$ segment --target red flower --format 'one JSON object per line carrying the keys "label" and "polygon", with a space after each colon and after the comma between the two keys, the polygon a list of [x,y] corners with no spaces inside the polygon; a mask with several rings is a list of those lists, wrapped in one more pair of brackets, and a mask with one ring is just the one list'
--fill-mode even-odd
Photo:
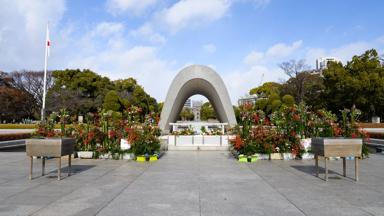
{"label": "red flower", "polygon": [[114,138],[116,134],[116,132],[112,130],[108,131],[108,137],[110,138]]}
{"label": "red flower", "polygon": [[47,134],[47,137],[54,137],[55,133],[53,131],[49,131]]}
{"label": "red flower", "polygon": [[236,150],[240,150],[242,148],[243,144],[243,142],[240,136],[238,135],[237,135],[235,140],[235,144],[234,147]]}
{"label": "red flower", "polygon": [[342,133],[342,129],[338,127],[334,127],[333,130],[335,136],[340,136]]}
{"label": "red flower", "polygon": [[264,124],[266,125],[270,125],[270,120],[266,117],[264,120]]}
{"label": "red flower", "polygon": [[88,133],[88,140],[92,140],[94,137],[94,132],[92,131]]}
{"label": "red flower", "polygon": [[257,123],[258,125],[260,118],[256,113],[253,117],[253,118],[256,124]]}
{"label": "red flower", "polygon": [[357,138],[357,134],[353,133],[351,135],[352,138]]}
{"label": "red flower", "polygon": [[291,131],[291,136],[294,137],[296,136],[296,132],[295,131]]}
{"label": "red flower", "polygon": [[293,115],[293,120],[295,121],[299,121],[300,120],[300,116],[296,114]]}

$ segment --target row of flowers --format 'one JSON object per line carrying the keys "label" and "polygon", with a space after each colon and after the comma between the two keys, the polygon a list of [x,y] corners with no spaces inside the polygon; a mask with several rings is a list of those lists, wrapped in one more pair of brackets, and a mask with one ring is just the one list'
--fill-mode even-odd
{"label": "row of flowers", "polygon": [[[115,159],[121,158],[124,154],[132,153],[137,156],[142,155],[149,155],[158,154],[160,149],[160,130],[157,126],[158,120],[157,116],[153,113],[146,115],[144,122],[139,122],[141,109],[137,107],[130,107],[123,112],[117,112],[101,110],[94,113],[88,113],[85,117],[84,122],[72,121],[71,124],[67,124],[70,115],[63,109],[58,113],[52,113],[45,124],[40,124],[35,135],[42,137],[72,137],[76,139],[75,150],[79,152],[83,151],[92,152],[94,158],[104,158],[108,155]],[[54,126],[57,121],[61,126],[61,130],[54,130]]]}
{"label": "row of flowers", "polygon": [[[233,148],[237,154],[248,156],[258,153],[263,154],[284,153],[291,153],[294,158],[301,158],[304,153],[310,152],[310,145],[307,138],[316,137],[337,137],[368,138],[368,134],[359,127],[356,122],[361,112],[354,108],[341,110],[341,119],[338,123],[336,115],[326,110],[310,111],[306,104],[294,105],[291,107],[284,107],[268,116],[266,116],[262,110],[255,110],[252,104],[244,104],[240,109],[241,122],[233,131],[237,137],[231,141]],[[368,154],[367,148],[363,145],[363,154]]]}

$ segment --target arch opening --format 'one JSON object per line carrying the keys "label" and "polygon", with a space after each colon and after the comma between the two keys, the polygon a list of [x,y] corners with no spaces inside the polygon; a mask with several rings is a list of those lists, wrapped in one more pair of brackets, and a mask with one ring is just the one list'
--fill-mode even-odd
{"label": "arch opening", "polygon": [[219,122],[228,123],[230,127],[235,125],[236,121],[232,105],[226,88],[220,76],[213,70],[205,66],[193,65],[182,70],[173,80],[168,92],[161,115],[159,126],[164,131],[169,131],[170,127],[169,123],[172,123],[177,121],[178,116],[182,109],[186,100],[194,95],[203,95],[210,101],[217,115]]}

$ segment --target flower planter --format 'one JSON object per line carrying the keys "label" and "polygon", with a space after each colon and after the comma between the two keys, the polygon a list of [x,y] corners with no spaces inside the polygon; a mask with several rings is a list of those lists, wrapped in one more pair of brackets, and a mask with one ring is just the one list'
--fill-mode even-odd
{"label": "flower planter", "polygon": [[293,154],[291,153],[282,153],[283,159],[286,160],[293,160],[294,158]]}
{"label": "flower planter", "polygon": [[309,138],[305,138],[307,139],[301,139],[300,141],[300,145],[302,149],[306,151],[310,151],[311,149],[311,145],[312,141],[311,140],[313,139]]}
{"label": "flower planter", "polygon": [[112,159],[115,160],[119,160],[120,158],[120,154],[118,153],[113,153],[112,155]]}
{"label": "flower planter", "polygon": [[281,153],[271,153],[270,155],[270,159],[273,160],[282,160],[283,158]]}
{"label": "flower planter", "polygon": [[120,142],[120,149],[123,150],[128,150],[132,147],[131,146],[127,139],[121,139]]}
{"label": "flower planter", "polygon": [[257,155],[259,160],[269,160],[269,154],[254,154]]}
{"label": "flower planter", "polygon": [[126,153],[122,155],[122,159],[125,160],[133,160],[134,158],[134,154],[132,153]]}
{"label": "flower planter", "polygon": [[318,163],[319,156],[325,157],[325,181],[328,181],[328,172],[327,161],[332,157],[338,157],[343,158],[343,176],[346,177],[346,157],[355,157],[355,179],[357,182],[359,178],[358,175],[358,161],[362,154],[362,148],[363,140],[360,138],[326,137],[322,137],[318,138],[312,138],[312,151],[314,152],[315,156],[316,176],[319,176],[319,172]]}
{"label": "flower planter", "polygon": [[302,159],[305,160],[310,160],[314,159],[314,154],[310,153],[305,153],[302,155]]}
{"label": "flower planter", "polygon": [[111,154],[109,153],[103,153],[105,154],[101,154],[99,157],[99,159],[110,159],[111,158]]}
{"label": "flower planter", "polygon": [[143,156],[137,156],[136,159],[137,162],[145,162],[146,161],[146,157],[142,155]]}
{"label": "flower planter", "polygon": [[93,157],[93,152],[91,151],[78,151],[77,154],[79,158],[84,159],[92,159]]}

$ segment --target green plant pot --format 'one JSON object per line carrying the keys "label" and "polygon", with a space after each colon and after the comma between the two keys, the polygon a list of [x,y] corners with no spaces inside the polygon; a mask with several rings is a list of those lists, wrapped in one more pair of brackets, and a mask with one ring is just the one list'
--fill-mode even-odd
{"label": "green plant pot", "polygon": [[136,159],[137,162],[145,162],[146,161],[146,157],[144,156],[137,156]]}

